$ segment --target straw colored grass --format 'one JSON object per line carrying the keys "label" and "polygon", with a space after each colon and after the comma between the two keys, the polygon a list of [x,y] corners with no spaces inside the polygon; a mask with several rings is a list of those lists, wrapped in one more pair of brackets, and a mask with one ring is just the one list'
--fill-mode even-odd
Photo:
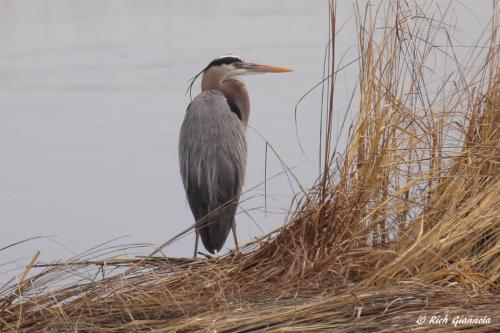
{"label": "straw colored grass", "polygon": [[[23,274],[0,289],[0,332],[123,332],[190,332],[317,332],[324,331],[357,332],[448,331],[461,330],[495,332],[500,328],[499,261],[500,199],[500,112],[498,20],[498,7],[493,7],[491,21],[464,63],[459,60],[446,19],[450,8],[440,8],[431,2],[390,1],[375,7],[356,3],[354,8],[358,37],[358,85],[348,109],[337,109],[335,103],[338,70],[341,66],[333,37],[328,53],[327,102],[323,126],[322,174],[315,185],[295,201],[293,215],[281,229],[245,246],[241,252],[210,259],[179,259],[153,256],[131,260],[115,258],[92,260],[75,260],[48,265],[38,274],[29,271],[38,266],[36,255]],[[353,114],[357,115],[350,129],[345,126],[343,135],[348,135],[348,147],[340,154],[336,151],[335,114]],[[456,316],[490,317],[487,324],[451,324]],[[431,315],[447,315],[450,322],[441,325],[427,323]],[[334,2],[330,7],[332,37],[337,33],[336,11]],[[426,323],[419,325],[417,319],[426,314]]]}

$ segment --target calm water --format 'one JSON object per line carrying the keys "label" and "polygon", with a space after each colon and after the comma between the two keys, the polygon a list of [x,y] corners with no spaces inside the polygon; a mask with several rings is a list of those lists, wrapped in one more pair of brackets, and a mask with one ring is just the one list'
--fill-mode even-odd
{"label": "calm water", "polygon": [[[62,257],[66,258],[116,237],[129,235],[117,243],[145,242],[161,244],[194,223],[186,202],[178,170],[177,144],[179,130],[189,98],[185,93],[189,79],[215,57],[233,52],[252,61],[294,67],[296,73],[245,77],[252,99],[251,126],[264,135],[307,187],[316,178],[320,90],[314,92],[301,106],[298,125],[302,144],[312,163],[301,152],[295,135],[294,107],[299,98],[321,78],[324,46],[328,38],[328,10],[326,1],[53,1],[0,1],[0,218],[1,224],[0,247],[33,236],[47,236],[0,253],[0,263],[11,262],[0,267],[0,273],[25,264],[37,249],[42,250],[41,261],[48,261]],[[237,215],[238,235],[242,243],[282,225],[297,185],[291,188],[287,178],[281,175],[267,184],[268,215],[264,214],[264,187],[260,186],[245,195],[242,207],[248,212]],[[248,132],[249,151],[246,190],[252,188],[264,180],[265,141],[250,128]],[[164,250],[168,256],[191,256],[194,238],[192,233]],[[338,46],[345,49],[354,43],[354,34],[346,29],[338,40]],[[279,161],[269,153],[268,160],[268,177],[283,170]],[[342,24],[353,11],[350,0],[338,15]],[[342,78],[348,82],[355,80],[355,71],[347,71]],[[479,29],[479,15],[466,23]],[[485,1],[483,12],[491,11],[491,4]],[[473,36],[475,32],[468,28],[462,33]],[[234,247],[231,236],[225,246]],[[338,94],[349,94],[351,87]]]}
{"label": "calm water", "polygon": [[[42,260],[67,257],[119,236],[129,235],[121,243],[144,242],[160,244],[194,223],[183,191],[178,169],[177,147],[179,130],[189,98],[185,93],[189,79],[215,57],[228,53],[236,53],[252,61],[295,67],[297,71],[288,75],[264,75],[245,78],[251,94],[252,104],[251,125],[267,137],[290,166],[298,165],[296,171],[305,182],[312,181],[311,166],[300,152],[295,135],[293,108],[299,97],[321,78],[323,49],[327,36],[327,7],[322,1],[264,1],[235,3],[228,1],[59,1],[3,1],[0,13],[0,218],[2,225],[0,247],[28,237],[42,235],[48,237],[2,252],[0,262],[21,259],[18,263],[24,265],[37,249],[42,250]],[[260,186],[247,195],[242,206],[252,218],[243,213],[238,216],[238,234],[242,243],[281,225],[293,194],[285,176],[268,182],[268,215],[262,213],[264,188]],[[265,143],[254,131],[248,130],[249,152],[246,190],[258,184],[264,179]],[[315,112],[299,118],[304,145],[314,149],[317,123],[313,123],[319,101],[316,97],[310,103]],[[190,234],[164,250],[168,256],[192,256],[194,236]],[[275,157],[269,156],[268,175],[281,171],[281,166]],[[233,239],[229,238],[226,246],[233,247]]]}

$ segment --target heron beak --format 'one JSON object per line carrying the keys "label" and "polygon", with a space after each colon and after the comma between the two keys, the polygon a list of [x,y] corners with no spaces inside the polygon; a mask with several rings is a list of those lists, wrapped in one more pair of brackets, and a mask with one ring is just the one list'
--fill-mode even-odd
{"label": "heron beak", "polygon": [[241,63],[241,68],[246,70],[246,74],[272,73],[278,73],[291,72],[294,70],[291,68],[278,66],[270,65],[266,65],[250,63]]}

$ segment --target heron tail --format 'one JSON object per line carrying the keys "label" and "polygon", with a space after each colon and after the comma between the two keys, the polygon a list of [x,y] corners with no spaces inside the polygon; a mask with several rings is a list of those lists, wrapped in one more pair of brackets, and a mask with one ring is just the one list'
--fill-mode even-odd
{"label": "heron tail", "polygon": [[208,251],[213,254],[220,251],[224,244],[229,234],[232,224],[234,223],[237,204],[233,202],[213,208],[210,214],[200,221],[199,228],[201,238],[203,244]]}

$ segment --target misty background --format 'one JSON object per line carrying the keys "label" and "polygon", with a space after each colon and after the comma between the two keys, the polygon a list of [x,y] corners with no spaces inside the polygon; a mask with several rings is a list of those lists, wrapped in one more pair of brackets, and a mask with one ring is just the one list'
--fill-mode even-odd
{"label": "misty background", "polygon": [[[247,135],[249,149],[246,182],[240,212],[237,217],[237,229],[240,245],[283,225],[293,197],[301,191],[293,179],[282,174],[267,182],[267,208],[264,199],[264,170],[266,163],[266,144],[263,135],[306,188],[311,186],[318,175],[318,155],[321,88],[314,90],[300,105],[295,119],[295,107],[299,99],[322,78],[324,53],[328,38],[328,1],[322,1],[104,1],[26,1],[0,0],[0,248],[29,237],[44,236],[0,252],[0,274],[25,266],[37,250],[41,251],[40,262],[68,258],[100,244],[122,236],[111,244],[151,243],[151,248],[126,251],[122,255],[145,254],[195,223],[186,201],[178,166],[178,134],[190,96],[185,94],[189,80],[215,58],[232,52],[254,62],[293,67],[296,71],[288,74],[248,76],[243,78],[250,92],[251,106],[250,126]],[[456,24],[456,34],[465,44],[474,42],[487,24],[492,6],[491,1],[461,1],[450,16]],[[340,54],[346,53],[344,62],[348,63],[356,54],[356,36],[353,24],[353,6],[351,1],[339,1],[338,24],[350,23],[339,32],[336,43]],[[335,104],[341,117],[356,82],[357,64],[343,70],[338,78]],[[191,256],[194,245],[194,231],[163,250],[166,256]],[[283,166],[268,148],[267,177],[283,172]],[[225,245],[226,250],[235,246],[231,234]],[[296,124],[304,153],[300,149],[296,134]],[[336,123],[334,136],[338,136],[341,127]],[[193,90],[193,96],[199,92],[199,82]]]}

